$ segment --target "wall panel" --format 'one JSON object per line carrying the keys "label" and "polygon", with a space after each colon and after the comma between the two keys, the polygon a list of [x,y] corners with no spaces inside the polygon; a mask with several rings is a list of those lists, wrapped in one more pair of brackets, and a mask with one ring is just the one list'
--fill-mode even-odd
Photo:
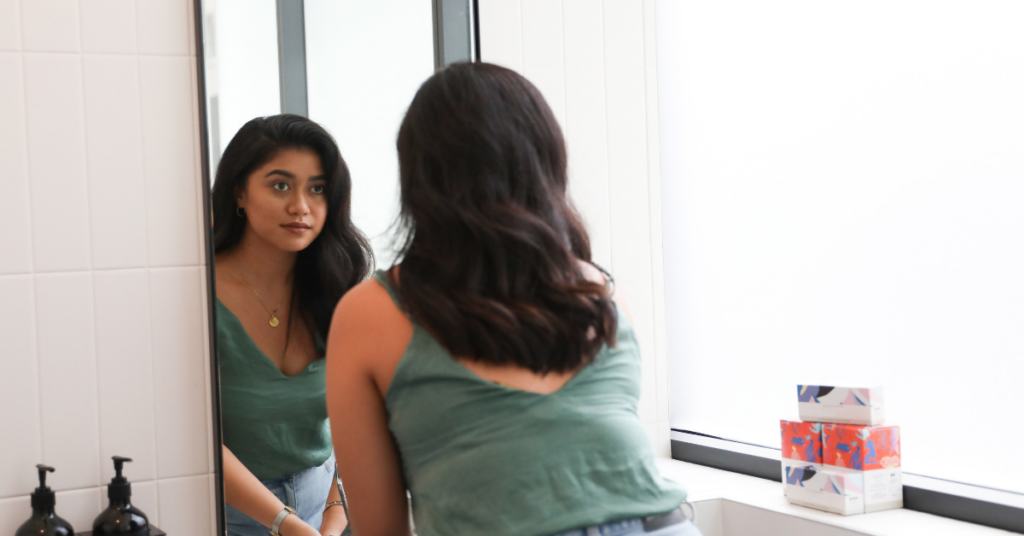
{"label": "wall panel", "polygon": [[31,514],[28,496],[37,484],[35,463],[46,463],[57,467],[47,482],[57,490],[57,512],[85,531],[106,502],[104,485],[114,473],[109,456],[116,454],[135,458],[124,470],[134,484],[135,500],[159,526],[168,521],[178,534],[212,535],[211,439],[203,245],[195,68],[191,0],[0,0],[0,183],[7,201],[0,217],[0,341],[0,376],[6,383],[0,394],[0,428],[14,439],[0,446],[0,526],[13,530]]}
{"label": "wall panel", "polygon": [[658,161],[655,44],[653,37],[653,4],[645,0],[556,0],[480,0],[481,59],[517,70],[539,87],[561,123],[569,152],[570,192],[590,231],[594,260],[610,269],[630,305],[632,318],[643,353],[643,385],[639,413],[660,455],[668,455],[668,396],[664,392],[665,376],[663,278],[661,266],[660,191],[658,169],[649,163]]}

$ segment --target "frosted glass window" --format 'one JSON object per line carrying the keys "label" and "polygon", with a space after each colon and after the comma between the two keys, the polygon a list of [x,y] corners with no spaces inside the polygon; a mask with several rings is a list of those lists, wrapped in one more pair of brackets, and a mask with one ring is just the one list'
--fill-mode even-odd
{"label": "frosted glass window", "polygon": [[1024,493],[1024,433],[1020,407],[1024,362],[1024,31],[1024,3],[1017,1],[735,1],[659,0],[656,5],[667,316],[672,428],[779,448],[778,419],[797,417],[796,383],[886,386],[886,422],[902,426],[903,471]]}
{"label": "frosted glass window", "polygon": [[216,21],[207,26],[214,35],[213,50],[208,51],[208,72],[207,90],[216,107],[210,111],[217,116],[216,132],[212,133],[218,145],[215,162],[240,128],[254,117],[281,114],[277,17],[276,0],[205,0],[203,9]]}
{"label": "frosted glass window", "polygon": [[405,0],[385,2],[338,2],[334,0],[305,0],[305,11],[309,117],[325,126],[337,140],[352,175],[353,186],[352,209],[354,223],[370,237],[377,255],[378,266],[391,266],[390,227],[398,213],[398,165],[395,144],[400,123],[418,88],[434,71],[432,3],[424,0]]}

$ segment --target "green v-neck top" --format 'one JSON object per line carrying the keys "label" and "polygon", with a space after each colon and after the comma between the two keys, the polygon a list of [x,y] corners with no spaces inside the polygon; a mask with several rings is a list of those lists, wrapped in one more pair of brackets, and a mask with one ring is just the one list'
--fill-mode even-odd
{"label": "green v-neck top", "polygon": [[[386,396],[389,429],[395,437],[410,495],[418,536],[503,535],[542,536],[587,526],[668,512],[680,506],[688,496],[682,487],[659,476],[649,440],[637,412],[641,383],[641,355],[629,320],[620,310],[615,348],[603,347],[592,362],[576,373],[559,391],[546,395],[506,387],[483,379],[464,367],[425,329],[413,320],[413,335],[397,366]],[[374,274],[401,310],[400,301],[383,270]]]}
{"label": "green v-neck top", "polygon": [[[333,452],[326,408],[325,358],[319,358],[298,374],[290,377],[283,374],[258,347],[234,314],[218,299],[216,304],[218,361],[220,369],[223,443],[259,480],[275,479],[322,465]],[[317,333],[315,339],[317,354],[323,356],[325,349],[323,338]]]}

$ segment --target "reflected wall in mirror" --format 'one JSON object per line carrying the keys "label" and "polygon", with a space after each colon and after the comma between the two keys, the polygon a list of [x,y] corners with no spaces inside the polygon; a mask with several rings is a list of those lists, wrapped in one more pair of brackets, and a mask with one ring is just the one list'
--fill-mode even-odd
{"label": "reflected wall in mirror", "polygon": [[324,398],[325,338],[334,307],[345,291],[367,276],[374,265],[389,267],[394,257],[390,244],[398,205],[398,167],[395,144],[399,124],[418,87],[442,64],[475,59],[475,16],[471,0],[403,0],[399,2],[364,2],[325,0],[201,0],[203,53],[214,243],[215,291],[209,307],[216,320],[217,357],[221,395],[220,414],[223,444],[221,470],[225,508],[220,517],[220,530],[232,535],[266,534],[268,528],[291,534],[340,534],[347,524],[344,492],[337,484]]}

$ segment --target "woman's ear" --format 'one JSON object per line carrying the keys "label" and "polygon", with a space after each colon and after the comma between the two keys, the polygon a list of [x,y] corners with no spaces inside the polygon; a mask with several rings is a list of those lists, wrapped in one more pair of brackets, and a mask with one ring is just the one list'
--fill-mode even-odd
{"label": "woman's ear", "polygon": [[247,201],[247,189],[240,187],[236,189],[236,203],[237,207],[244,209],[246,205]]}

